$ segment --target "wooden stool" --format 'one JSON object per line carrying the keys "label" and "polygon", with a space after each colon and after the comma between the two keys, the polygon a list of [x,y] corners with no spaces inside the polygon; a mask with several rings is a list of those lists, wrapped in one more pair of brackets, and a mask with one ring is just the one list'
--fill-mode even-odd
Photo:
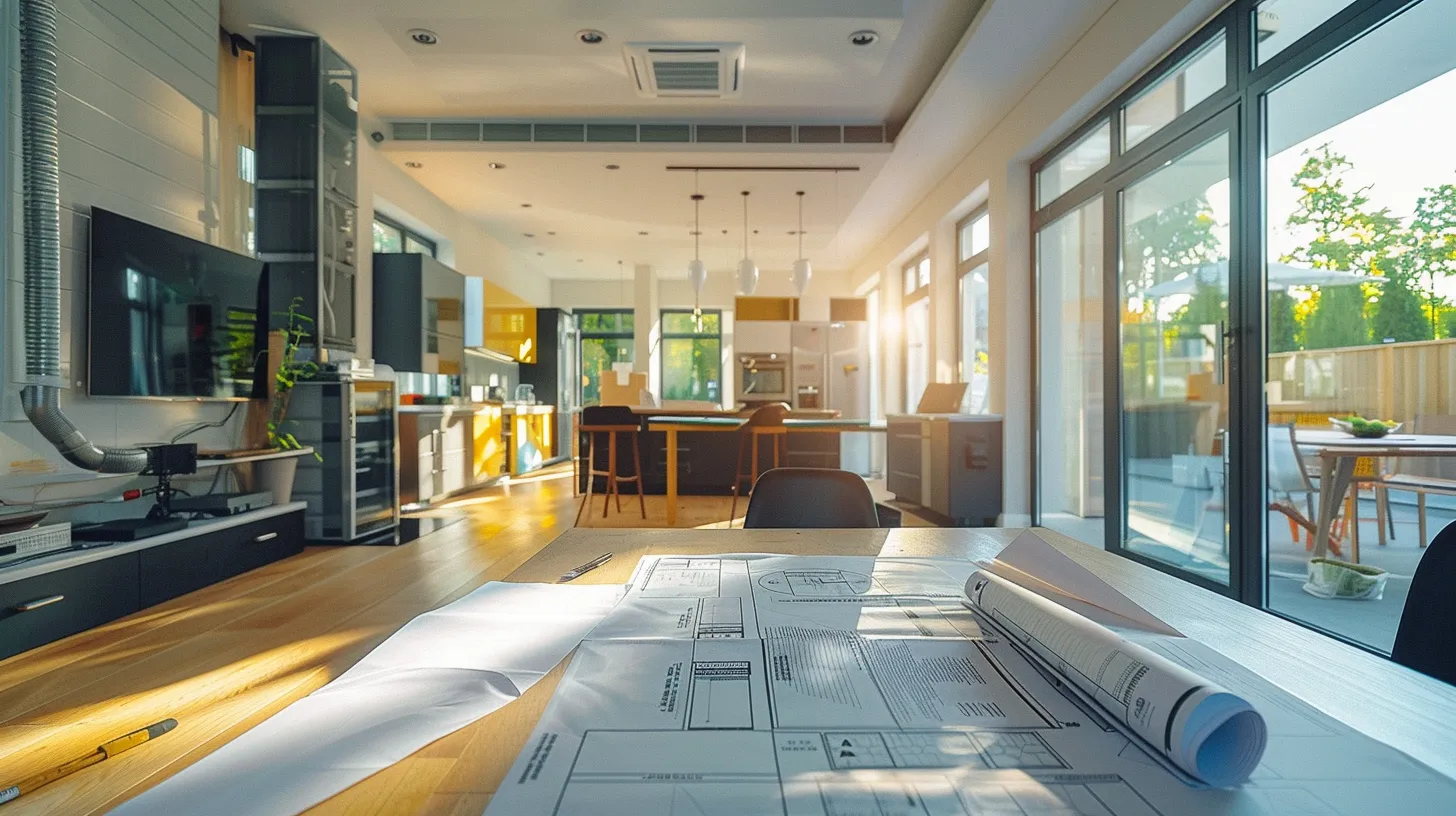
{"label": "wooden stool", "polygon": [[[607,517],[611,498],[615,494],[618,513],[622,512],[619,484],[623,482],[635,483],[642,517],[646,519],[639,445],[637,437],[640,431],[640,422],[629,406],[591,406],[583,409],[579,430],[588,434],[587,488],[575,522],[579,524],[583,513],[592,497],[595,476],[605,476],[607,481],[604,495],[603,518]],[[628,477],[618,477],[617,472],[618,434],[625,435],[631,448],[635,475]],[[601,435],[606,437],[608,456],[607,470],[596,470],[595,455],[596,444]]]}
{"label": "wooden stool", "polygon": [[[773,448],[773,468],[780,467],[780,441],[788,439],[784,421],[791,409],[787,404],[778,403],[764,406],[752,412],[748,419],[738,430],[738,451],[733,488],[733,501],[730,511],[729,524],[731,529],[736,513],[736,504],[740,494],[740,486],[747,479],[750,495],[754,484],[763,471],[760,467],[759,440],[765,436],[771,437]],[[744,472],[744,446],[751,446],[751,470]]]}

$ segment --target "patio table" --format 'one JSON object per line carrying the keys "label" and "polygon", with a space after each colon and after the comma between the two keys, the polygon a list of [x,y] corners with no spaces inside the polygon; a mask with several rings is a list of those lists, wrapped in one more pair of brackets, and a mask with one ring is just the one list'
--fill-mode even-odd
{"label": "patio table", "polygon": [[1343,500],[1354,479],[1356,460],[1362,457],[1433,457],[1456,456],[1456,436],[1442,435],[1392,434],[1379,439],[1361,439],[1340,431],[1317,429],[1295,429],[1295,441],[1300,448],[1313,450],[1320,458],[1320,480],[1319,501],[1314,542],[1314,557],[1327,557],[1329,537]]}

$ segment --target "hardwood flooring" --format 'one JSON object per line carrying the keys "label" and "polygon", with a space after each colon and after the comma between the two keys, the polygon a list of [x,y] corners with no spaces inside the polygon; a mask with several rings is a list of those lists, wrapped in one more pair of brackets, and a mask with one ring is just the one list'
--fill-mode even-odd
{"label": "hardwood flooring", "polygon": [[[177,772],[343,672],[410,619],[512,572],[573,523],[580,500],[572,495],[569,465],[464,497],[425,515],[464,514],[466,519],[402,547],[321,547],[77,635],[0,662],[0,786],[90,752],[101,742],[170,716],[179,726],[163,737],[3,806],[4,816],[47,813],[84,814],[103,812]],[[479,787],[450,775],[471,751],[506,750],[505,746],[465,745],[448,736],[412,759],[374,777],[313,810],[318,813],[380,813],[378,802],[413,803],[412,812],[479,814],[485,800]],[[663,497],[647,497],[648,522],[642,521],[635,496],[625,496],[604,521],[598,496],[582,519],[583,526],[665,527]],[[681,497],[678,527],[726,526],[729,499]]]}

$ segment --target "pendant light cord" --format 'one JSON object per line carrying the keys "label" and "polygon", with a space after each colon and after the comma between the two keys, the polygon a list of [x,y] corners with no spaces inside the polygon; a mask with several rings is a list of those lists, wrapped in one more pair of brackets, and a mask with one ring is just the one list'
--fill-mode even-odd
{"label": "pendant light cord", "polygon": [[804,255],[802,247],[803,236],[804,232],[803,227],[803,215],[804,191],[797,191],[798,201],[798,233],[798,255],[799,259],[803,259]]}
{"label": "pendant light cord", "polygon": [[743,201],[743,216],[744,232],[743,236],[744,258],[749,257],[748,246],[748,201],[749,191],[742,191]]}

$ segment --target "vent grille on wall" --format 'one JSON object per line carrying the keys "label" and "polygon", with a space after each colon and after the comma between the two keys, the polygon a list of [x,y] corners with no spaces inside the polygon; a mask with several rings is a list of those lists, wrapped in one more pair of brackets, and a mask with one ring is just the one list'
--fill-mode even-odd
{"label": "vent grille on wall", "polygon": [[648,98],[677,97],[729,98],[741,95],[745,48],[741,43],[628,43],[622,48],[628,74],[637,95]]}
{"label": "vent grille on wall", "polygon": [[391,123],[391,136],[394,141],[464,141],[542,143],[696,143],[711,144],[734,143],[763,144],[885,144],[886,140],[884,125],[798,125],[690,124],[560,123],[399,121]]}

